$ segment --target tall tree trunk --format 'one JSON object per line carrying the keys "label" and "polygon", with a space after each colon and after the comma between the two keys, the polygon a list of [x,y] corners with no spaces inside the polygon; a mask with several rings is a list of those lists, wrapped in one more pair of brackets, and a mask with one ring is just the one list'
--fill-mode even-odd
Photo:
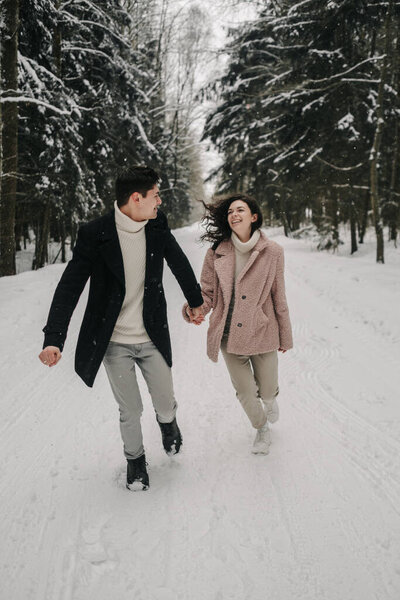
{"label": "tall tree trunk", "polygon": [[34,270],[44,267],[48,259],[48,248],[47,250],[49,236],[50,226],[50,201],[48,200],[44,208],[41,221],[39,225],[36,237],[35,255],[33,261],[32,265],[32,269]]}
{"label": "tall tree trunk", "polygon": [[320,227],[322,222],[323,216],[323,199],[319,196],[315,196],[312,201],[312,210],[311,221],[316,227],[318,231]]}
{"label": "tall tree trunk", "polygon": [[357,216],[354,200],[351,200],[350,205],[350,219],[351,241],[351,254],[355,253],[358,249],[357,242],[356,228]]}
{"label": "tall tree trunk", "polygon": [[360,244],[364,243],[364,237],[366,232],[368,221],[368,212],[370,208],[370,194],[371,193],[367,192],[364,197],[361,217],[359,229],[359,240],[358,240]]}
{"label": "tall tree trunk", "polygon": [[389,197],[389,239],[394,242],[394,246],[397,247],[398,224],[399,214],[399,201],[395,191],[397,186],[399,163],[400,146],[399,141],[399,124],[396,120],[395,127],[395,142],[393,152],[391,177]]}
{"label": "tall tree trunk", "polygon": [[[7,102],[2,106],[0,126],[2,130],[1,144],[2,168],[0,199],[0,276],[16,274],[15,253],[15,214],[16,208],[18,141],[18,102]],[[2,9],[4,19],[1,64],[1,88],[9,96],[17,96],[18,76],[18,67],[17,63],[18,51],[19,5],[19,0],[3,0]]]}
{"label": "tall tree trunk", "polygon": [[291,232],[288,221],[286,211],[286,191],[282,188],[280,195],[280,215],[282,224],[284,228],[284,233],[286,237],[291,237]]}
{"label": "tall tree trunk", "polygon": [[333,252],[336,252],[338,250],[339,242],[339,205],[336,190],[333,190],[331,200],[331,230],[333,246]]}
{"label": "tall tree trunk", "polygon": [[78,227],[76,223],[75,223],[73,219],[71,219],[70,226],[70,240],[71,240],[70,244],[70,248],[72,251],[75,246],[76,239],[77,237],[77,233]]}
{"label": "tall tree trunk", "polygon": [[27,248],[27,241],[30,241],[29,231],[28,226],[29,225],[25,222],[23,226],[23,246],[25,251]]}
{"label": "tall tree trunk", "polygon": [[[400,203],[395,191],[399,192],[399,179],[398,175],[400,151],[400,129],[398,117],[395,122],[395,133],[393,153],[391,169],[391,176],[389,198],[390,211],[389,220],[389,239],[393,241],[396,248],[397,246],[398,224]],[[396,33],[396,50],[393,57],[394,77],[394,87],[397,93],[396,100],[396,107],[400,111],[400,18],[398,15],[396,21]]]}
{"label": "tall tree trunk", "polygon": [[60,244],[61,242],[61,262],[64,263],[66,262],[66,234],[65,221],[63,217],[59,220]]}
{"label": "tall tree trunk", "polygon": [[[60,16],[58,14],[56,24],[53,31],[53,49],[54,69],[57,76],[61,79],[62,73],[62,46],[61,48],[62,40],[62,33],[60,21]],[[55,7],[58,13],[60,6],[60,0],[55,0]]]}
{"label": "tall tree trunk", "polygon": [[387,70],[388,58],[391,46],[391,19],[393,11],[393,0],[389,0],[389,3],[386,15],[384,28],[385,40],[385,52],[381,67],[377,101],[376,116],[377,121],[374,140],[370,155],[370,183],[371,203],[377,242],[376,262],[380,263],[384,263],[384,243],[383,230],[380,212],[378,186],[378,165],[379,152],[382,136],[384,120],[383,101]]}

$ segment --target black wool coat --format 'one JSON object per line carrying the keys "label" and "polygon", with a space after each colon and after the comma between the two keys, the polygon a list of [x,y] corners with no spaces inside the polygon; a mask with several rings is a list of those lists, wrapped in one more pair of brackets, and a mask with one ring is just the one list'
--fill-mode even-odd
{"label": "black wool coat", "polygon": [[[62,352],[71,316],[87,281],[90,277],[90,286],[88,300],[78,339],[75,357],[75,370],[88,386],[92,387],[109,342],[125,297],[125,282],[123,260],[113,211],[80,227],[72,258],[65,270],[56,289],[50,309],[47,323],[43,330],[45,334],[43,347],[56,345]],[[144,290],[143,315],[145,330],[170,367],[172,363],[171,345],[167,320],[166,303],[162,281],[164,257],[178,282],[190,307],[200,306],[203,302],[202,295],[189,261],[170,231],[165,215],[160,210],[156,219],[149,220],[145,227],[146,245],[146,264]]]}

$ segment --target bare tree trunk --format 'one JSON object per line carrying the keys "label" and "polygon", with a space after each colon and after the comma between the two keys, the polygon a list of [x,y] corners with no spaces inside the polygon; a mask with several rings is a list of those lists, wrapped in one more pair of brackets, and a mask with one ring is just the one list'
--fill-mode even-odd
{"label": "bare tree trunk", "polygon": [[[16,274],[15,253],[15,221],[18,157],[18,102],[8,102],[2,106],[0,126],[2,130],[1,148],[2,160],[2,167],[0,199],[0,276]],[[19,0],[3,0],[2,10],[4,19],[1,64],[1,75],[2,89],[7,91],[8,96],[16,95],[18,83],[18,67],[17,63],[18,49],[19,7]]]}
{"label": "bare tree trunk", "polygon": [[382,136],[384,120],[383,103],[384,89],[386,81],[387,66],[389,53],[391,44],[391,19],[393,11],[393,0],[389,0],[384,29],[385,35],[385,52],[381,68],[378,92],[376,114],[377,122],[373,144],[370,155],[370,183],[371,203],[377,242],[376,262],[380,263],[384,263],[384,243],[383,230],[379,205],[378,180],[378,169],[377,165],[379,156],[379,152]]}
{"label": "bare tree trunk", "polygon": [[364,237],[366,232],[368,221],[368,212],[370,208],[370,193],[368,192],[365,196],[364,198],[361,218],[359,230],[359,240],[358,240],[360,244],[364,243]]}
{"label": "bare tree trunk", "polygon": [[66,233],[65,222],[63,218],[59,221],[60,240],[61,246],[61,262],[64,263],[66,262]]}
{"label": "bare tree trunk", "polygon": [[333,247],[333,252],[337,252],[339,245],[339,220],[338,216],[339,210],[339,205],[336,191],[334,189],[332,193],[331,204],[331,221],[332,225],[331,227]]}
{"label": "bare tree trunk", "polygon": [[20,251],[22,248],[21,241],[23,237],[23,227],[21,222],[17,219],[15,225],[15,243],[16,251]]}
{"label": "bare tree trunk", "polygon": [[320,228],[323,216],[323,212],[322,199],[320,196],[318,196],[312,200],[312,212],[311,221],[316,227],[318,231]]}
{"label": "bare tree trunk", "polygon": [[[58,16],[53,32],[53,55],[55,70],[56,75],[61,79],[62,71],[62,33],[61,29],[60,20]],[[58,12],[60,5],[60,0],[55,0],[55,7]]]}
{"label": "bare tree trunk", "polygon": [[356,210],[355,204],[353,200],[351,200],[350,205],[350,219],[351,241],[351,254],[355,253],[358,249],[357,241],[356,228],[357,215]]}
{"label": "bare tree trunk", "polygon": [[286,237],[291,237],[291,232],[288,221],[286,211],[286,191],[282,188],[280,195],[280,215],[282,224],[284,228],[284,233]]}
{"label": "bare tree trunk", "polygon": [[[400,130],[398,118],[395,122],[395,134],[391,174],[389,198],[390,213],[389,214],[389,239],[394,242],[394,246],[397,247],[398,224],[400,203],[396,193],[396,188],[398,192],[399,176],[398,178],[400,147],[400,142],[399,138]],[[396,49],[394,56],[394,87],[397,93],[396,102],[396,106],[399,111],[400,107],[400,17],[398,16],[396,20],[397,31]]]}
{"label": "bare tree trunk", "polygon": [[389,239],[394,242],[394,246],[397,247],[397,240],[398,230],[397,230],[399,215],[399,204],[398,197],[397,199],[395,193],[397,182],[397,175],[399,167],[399,155],[400,151],[399,138],[399,124],[396,120],[395,129],[395,141],[393,153],[391,179],[389,197],[389,204],[390,208],[389,217]]}
{"label": "bare tree trunk", "polygon": [[27,223],[24,223],[23,228],[23,242],[24,250],[28,249],[27,248],[27,240],[30,241],[29,232]]}
{"label": "bare tree trunk", "polygon": [[47,201],[42,214],[42,218],[37,231],[36,240],[35,255],[33,260],[32,269],[35,270],[41,268],[45,265],[48,260],[48,243],[50,227],[50,201]]}
{"label": "bare tree trunk", "polygon": [[77,228],[77,224],[71,219],[70,227],[71,235],[71,242],[70,249],[72,250],[74,248],[76,240],[78,227]]}

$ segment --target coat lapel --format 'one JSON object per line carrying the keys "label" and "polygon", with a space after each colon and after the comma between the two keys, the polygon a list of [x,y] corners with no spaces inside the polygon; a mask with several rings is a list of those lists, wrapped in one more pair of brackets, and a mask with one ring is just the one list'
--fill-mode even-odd
{"label": "coat lapel", "polygon": [[[237,284],[239,284],[242,280],[245,275],[258,257],[261,251],[268,246],[268,241],[261,231],[261,235],[250,256],[250,257],[242,271],[240,273],[237,279]],[[268,273],[269,271],[271,260],[271,255],[267,254],[265,265],[265,273]]]}
{"label": "coat lapel", "polygon": [[216,250],[218,257],[215,261],[215,268],[220,284],[225,304],[229,306],[232,294],[232,282],[234,281],[235,259],[235,255],[233,246],[229,239],[219,244]]}
{"label": "coat lapel", "polygon": [[104,225],[100,233],[100,241],[99,250],[103,258],[107,265],[123,286],[125,289],[125,278],[122,254],[115,222],[114,210],[113,210],[104,217]]}

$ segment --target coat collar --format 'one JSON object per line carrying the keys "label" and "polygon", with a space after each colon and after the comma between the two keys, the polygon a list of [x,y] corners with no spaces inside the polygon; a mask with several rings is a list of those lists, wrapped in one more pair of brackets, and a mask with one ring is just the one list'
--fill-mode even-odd
{"label": "coat collar", "polygon": [[[215,267],[220,283],[225,303],[229,305],[232,291],[232,281],[234,280],[235,258],[235,249],[230,239],[221,242],[215,250],[217,257],[215,263]],[[251,252],[250,258],[236,280],[236,286],[240,283],[245,275],[263,250],[269,247],[270,243],[264,232],[260,231],[260,238]],[[272,254],[268,254],[265,266],[266,273],[267,272],[272,258]]]}
{"label": "coat collar", "polygon": [[117,231],[115,221],[114,209],[113,209],[103,217],[102,226],[100,230],[100,241],[99,250],[104,260],[110,269],[115,275],[123,286],[125,288],[125,278],[122,254]]}
{"label": "coat collar", "polygon": [[[102,217],[101,216],[100,241],[99,249],[104,260],[110,269],[115,275],[125,289],[125,278],[123,260],[120,244],[115,221],[115,212],[113,208],[112,210]],[[166,219],[161,212],[156,219],[149,220],[145,227],[146,239],[146,268],[148,265],[150,252],[155,243],[153,238],[156,234],[158,236],[163,229],[163,223]]]}
{"label": "coat collar", "polygon": [[[227,255],[234,253],[234,247],[230,239],[227,239],[220,243],[215,250],[215,253],[222,256]],[[260,230],[260,238],[255,246],[252,251],[253,252],[257,251],[258,252],[269,246],[269,241],[264,232]]]}

